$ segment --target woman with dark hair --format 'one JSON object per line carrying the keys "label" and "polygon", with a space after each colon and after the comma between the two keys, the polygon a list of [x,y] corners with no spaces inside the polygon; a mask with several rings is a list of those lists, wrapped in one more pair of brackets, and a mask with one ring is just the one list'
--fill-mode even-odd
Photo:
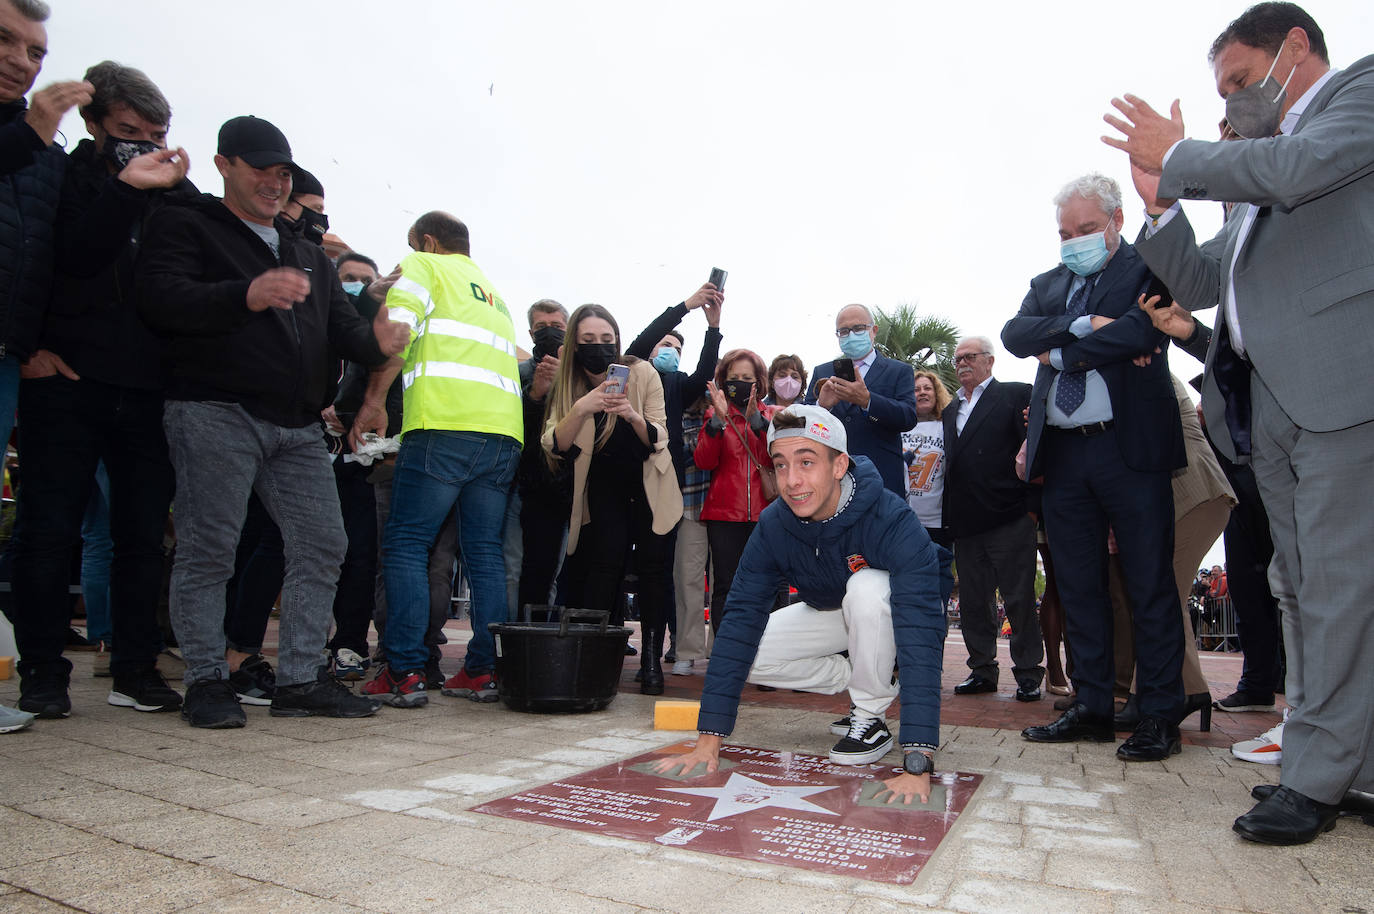
{"label": "woman with dark hair", "polygon": [[785,354],[774,357],[767,371],[767,395],[761,403],[781,409],[800,401],[807,386],[808,374],[800,357],[794,354]]}
{"label": "woman with dark hair", "polygon": [[741,348],[726,353],[717,367],[714,384],[707,385],[712,404],[693,453],[698,468],[710,472],[711,479],[700,517],[706,524],[712,564],[710,617],[713,631],[718,631],[728,593],[744,546],[768,500],[764,492],[764,473],[771,473],[772,461],[767,451],[766,432],[775,407],[761,404],[766,390],[764,363],[756,353]]}
{"label": "woman with dark hair", "polygon": [[[666,537],[682,515],[682,499],[667,444],[662,384],[651,362],[622,357],[620,330],[611,313],[597,304],[579,306],[570,318],[557,378],[548,397],[543,444],[554,473],[571,473],[573,498],[569,525],[567,591],[569,606],[612,612],[620,598],[630,546],[635,547],[639,577],[638,598],[641,626],[641,693],[662,695],[661,641],[667,591],[664,574],[670,560]],[[630,371],[623,390],[617,393],[607,375],[612,364],[628,364]]]}

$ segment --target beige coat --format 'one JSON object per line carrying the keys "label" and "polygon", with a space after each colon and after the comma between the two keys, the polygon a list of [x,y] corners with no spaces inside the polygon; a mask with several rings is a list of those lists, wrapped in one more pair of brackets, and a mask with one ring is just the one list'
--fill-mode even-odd
{"label": "beige coat", "polygon": [[1237,502],[1236,497],[1204,435],[1193,403],[1184,384],[1176,376],[1171,376],[1180,411],[1188,463],[1186,468],[1172,479],[1175,519],[1181,519],[1195,507],[1223,496],[1227,504],[1233,508]]}
{"label": "beige coat", "polygon": [[[638,360],[631,364],[627,392],[630,405],[651,425],[657,429],[657,439],[652,452],[643,464],[643,486],[653,516],[652,531],[663,536],[672,530],[682,516],[683,502],[671,456],[667,448],[668,438],[666,429],[664,399],[661,380],[650,362]],[[595,425],[589,420],[583,425],[574,441],[580,451],[574,463],[572,492],[573,498],[570,518],[567,551],[569,555],[575,553],[582,525],[592,521],[586,499],[587,478],[595,441]],[[553,455],[555,422],[550,417],[542,437],[542,444],[546,452]]]}

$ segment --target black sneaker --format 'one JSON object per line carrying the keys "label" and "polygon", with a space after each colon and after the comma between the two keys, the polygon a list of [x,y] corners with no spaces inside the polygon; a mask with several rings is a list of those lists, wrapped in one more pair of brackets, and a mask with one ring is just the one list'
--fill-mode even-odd
{"label": "black sneaker", "polygon": [[246,715],[239,703],[238,698],[229,682],[218,677],[196,680],[188,687],[181,708],[181,716],[193,727],[212,729],[240,728],[245,725]]}
{"label": "black sneaker", "polygon": [[270,715],[280,717],[300,717],[317,716],[337,718],[357,718],[371,716],[381,708],[380,702],[359,696],[329,675],[327,668],[323,668],[315,681],[291,685],[278,686],[270,708]]}
{"label": "black sneaker", "polygon": [[134,674],[122,674],[114,678],[114,686],[106,699],[111,706],[129,707],[142,712],[178,711],[182,705],[182,696],[170,687],[156,668],[150,668]]}
{"label": "black sneaker", "polygon": [[21,678],[19,710],[30,713],[41,719],[56,719],[68,717],[71,711],[71,705],[68,693],[68,679],[58,676]]}
{"label": "black sneaker", "polygon": [[275,694],[276,684],[275,672],[263,655],[254,653],[240,664],[238,670],[231,672],[228,681],[236,694],[240,703],[258,706],[266,706],[271,705]]}
{"label": "black sneaker", "polygon": [[1230,712],[1271,712],[1275,710],[1276,705],[1272,694],[1265,695],[1241,691],[1237,690],[1224,698],[1215,700],[1212,704],[1215,709]]}
{"label": "black sneaker", "polygon": [[829,726],[829,730],[831,734],[842,737],[847,735],[852,725],[852,716],[854,712],[852,705],[849,714],[832,722]]}
{"label": "black sneaker", "polygon": [[851,715],[851,726],[846,736],[836,743],[829,753],[829,760],[837,764],[848,765],[862,765],[876,762],[889,752],[893,744],[893,738],[885,723],[880,719],[865,719]]}

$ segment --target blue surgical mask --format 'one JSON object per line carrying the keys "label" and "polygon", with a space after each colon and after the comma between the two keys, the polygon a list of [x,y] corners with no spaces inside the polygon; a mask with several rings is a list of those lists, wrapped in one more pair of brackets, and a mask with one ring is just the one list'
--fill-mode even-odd
{"label": "blue surgical mask", "polygon": [[1104,267],[1111,255],[1106,243],[1104,231],[1069,239],[1061,242],[1061,262],[1077,275],[1085,277],[1097,273]]}
{"label": "blue surgical mask", "polygon": [[357,297],[362,293],[366,284],[362,281],[346,281],[341,283],[343,290],[351,296]]}
{"label": "blue surgical mask", "polygon": [[873,342],[867,330],[859,332],[851,332],[839,338],[841,351],[847,357],[856,361],[865,358],[873,348]]}
{"label": "blue surgical mask", "polygon": [[672,346],[662,346],[652,358],[652,363],[657,370],[664,373],[674,372],[678,369],[680,361],[679,353]]}

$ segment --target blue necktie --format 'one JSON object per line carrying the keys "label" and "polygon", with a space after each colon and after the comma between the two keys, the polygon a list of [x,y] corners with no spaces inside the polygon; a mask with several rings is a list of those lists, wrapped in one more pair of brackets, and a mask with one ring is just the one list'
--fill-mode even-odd
{"label": "blue necktie", "polygon": [[[1085,398],[1086,377],[1084,372],[1065,369],[1059,376],[1055,400],[1056,406],[1068,417],[1082,405]],[[1085,315],[1087,305],[1096,277],[1090,277],[1084,281],[1068,300],[1066,313],[1072,320]]]}

